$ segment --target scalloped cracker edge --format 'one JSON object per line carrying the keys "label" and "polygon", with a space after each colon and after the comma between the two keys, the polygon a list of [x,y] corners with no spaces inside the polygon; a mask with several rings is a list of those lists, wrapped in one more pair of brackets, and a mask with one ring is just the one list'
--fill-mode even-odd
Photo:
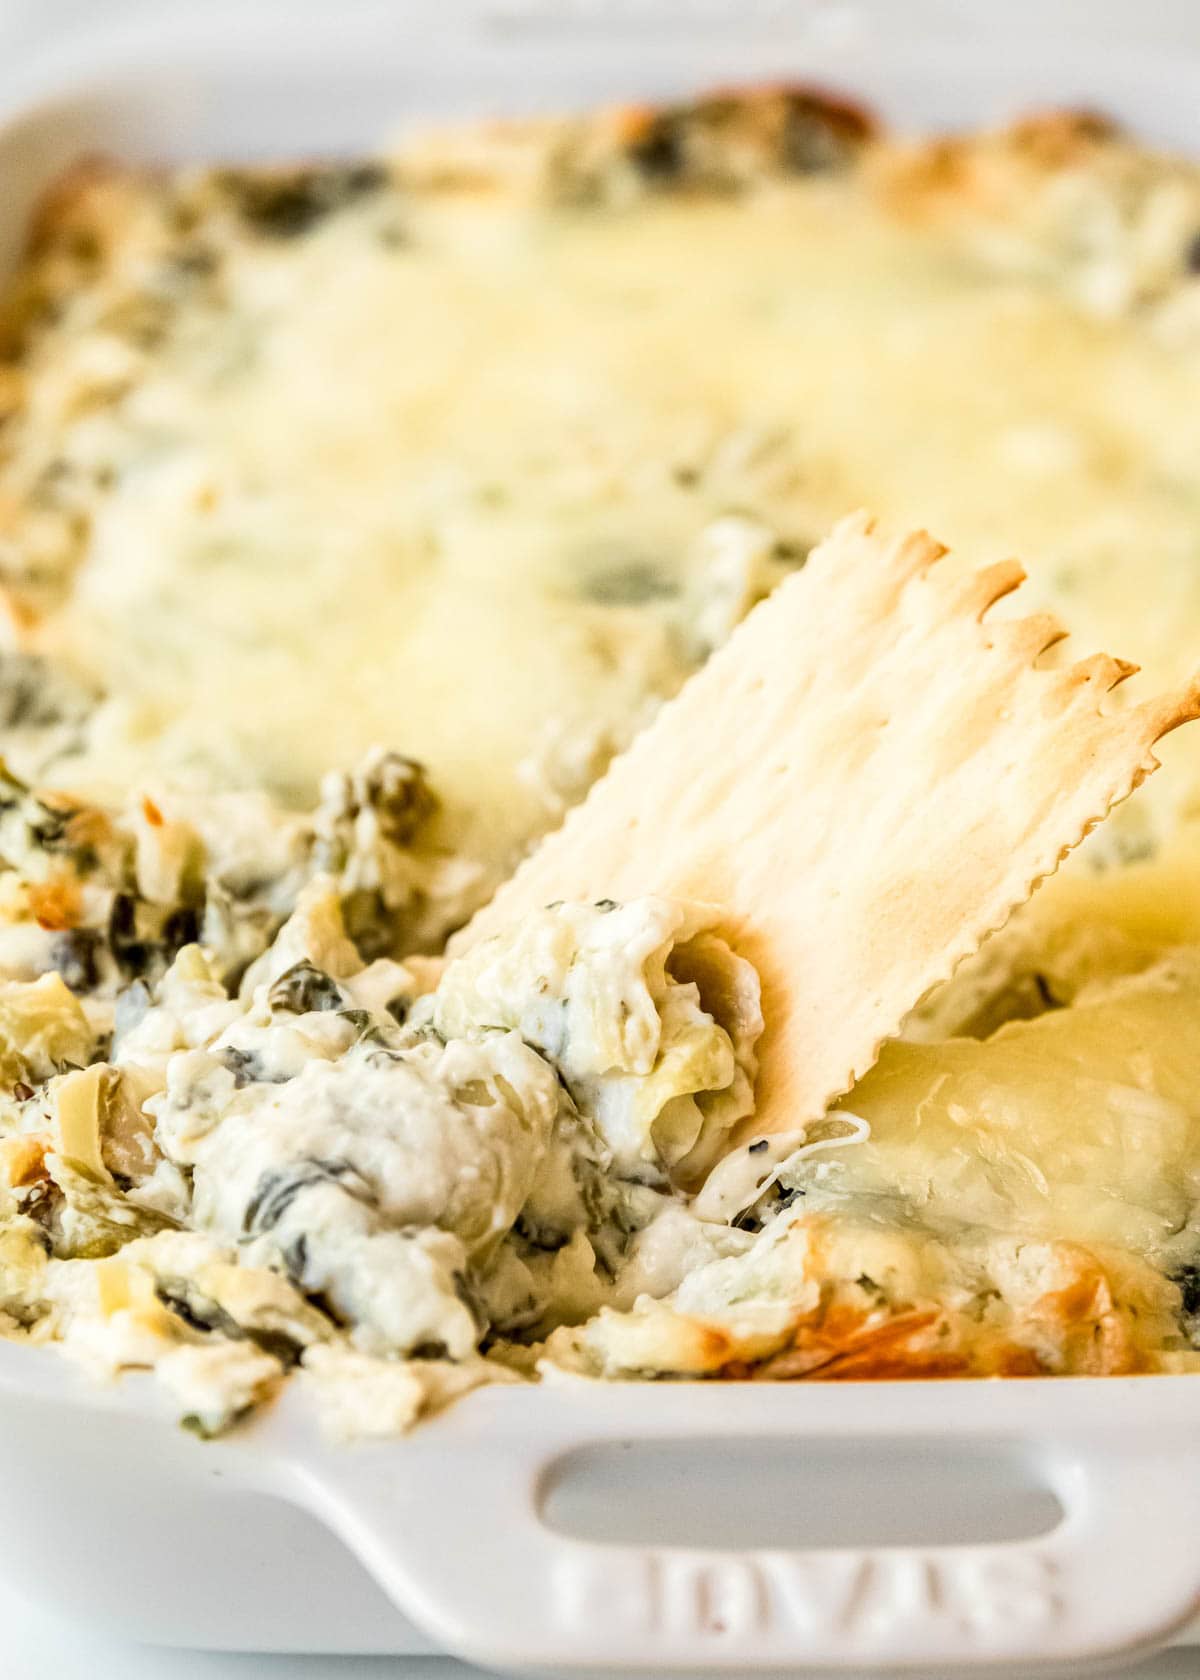
{"label": "scalloped cracker edge", "polygon": [[1102,711],[1105,696],[1136,668],[1104,653],[1055,670],[1034,663],[1066,633],[1051,615],[993,621],[987,611],[1025,578],[1015,561],[966,575],[936,564],[947,551],[922,531],[885,542],[865,513],[843,520],[799,571],[762,603],[460,934],[456,951],[551,900],[665,894],[717,905],[720,931],[759,968],[765,1006],[755,1131],[785,1129],[819,1115],[866,1071],[913,1007],[994,932],[1104,816],[1158,766],[1151,748],[1161,736],[1200,714],[1200,683],[1133,707]]}

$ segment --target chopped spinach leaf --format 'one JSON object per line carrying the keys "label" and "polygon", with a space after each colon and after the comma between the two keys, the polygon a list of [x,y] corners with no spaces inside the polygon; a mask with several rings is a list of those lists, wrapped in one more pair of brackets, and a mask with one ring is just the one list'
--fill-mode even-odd
{"label": "chopped spinach leaf", "polygon": [[270,1231],[287,1212],[295,1198],[306,1189],[323,1184],[337,1185],[358,1199],[370,1203],[373,1199],[369,1187],[351,1163],[341,1160],[309,1159],[288,1167],[269,1170],[262,1175],[244,1213],[243,1228],[248,1234],[258,1235]]}
{"label": "chopped spinach leaf", "polygon": [[1200,1264],[1189,1264],[1178,1269],[1173,1275],[1173,1280],[1180,1289],[1182,1297],[1182,1310],[1187,1317],[1200,1317]]}
{"label": "chopped spinach leaf", "polygon": [[301,960],[288,969],[274,982],[268,993],[268,1003],[271,1009],[301,1014],[342,1009],[345,999],[343,991],[334,979],[307,960]]}
{"label": "chopped spinach leaf", "polygon": [[780,150],[780,161],[785,168],[800,174],[821,174],[844,168],[852,161],[857,147],[867,136],[870,125],[861,112],[852,106],[802,92],[789,95]]}
{"label": "chopped spinach leaf", "polygon": [[215,177],[218,188],[229,197],[246,223],[260,236],[283,241],[306,234],[328,216],[385,187],[389,176],[383,165],[367,163],[348,166],[330,165],[312,168],[265,173],[222,171]]}
{"label": "chopped spinach leaf", "polygon": [[234,1076],[236,1088],[243,1088],[252,1083],[278,1083],[282,1082],[267,1080],[261,1059],[252,1052],[233,1046],[222,1046],[214,1052],[217,1058]]}
{"label": "chopped spinach leaf", "polygon": [[584,598],[603,606],[635,606],[676,597],[679,593],[679,585],[648,561],[633,560],[626,563],[594,571],[585,576],[579,589]]}
{"label": "chopped spinach leaf", "polygon": [[59,973],[66,985],[75,993],[87,993],[99,985],[102,978],[101,955],[105,947],[104,935],[97,929],[75,928],[65,931],[56,937],[51,948],[50,961],[54,970]]}
{"label": "chopped spinach leaf", "polygon": [[627,154],[631,162],[643,177],[656,184],[667,184],[679,180],[686,170],[685,128],[678,115],[671,111],[656,116],[644,132],[628,147]]}

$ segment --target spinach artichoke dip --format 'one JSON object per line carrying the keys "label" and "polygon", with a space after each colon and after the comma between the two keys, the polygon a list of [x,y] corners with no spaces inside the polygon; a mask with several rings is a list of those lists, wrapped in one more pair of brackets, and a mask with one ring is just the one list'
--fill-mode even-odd
{"label": "spinach artichoke dip", "polygon": [[1200,168],[1148,152],[1095,117],[1051,115],[980,135],[913,142],[880,135],[858,110],[799,91],[761,91],[666,109],[442,132],[355,164],[142,173],[85,163],[48,193],[0,306],[0,1330],[13,1340],[55,1344],[99,1375],[152,1367],[190,1428],[212,1435],[297,1381],[338,1434],[390,1434],[479,1382],[547,1377],[832,1378],[1179,1371],[1200,1368],[1200,745],[1184,730],[1156,776],[948,983],[920,1002],[871,1070],[823,1116],[771,1137],[754,1133],[760,978],[700,904],[662,896],[553,903],[447,956],[444,945],[685,681],[850,508],[937,530],[973,565],[1021,554],[1037,604],[1062,608],[1080,642],[1129,653],[1155,685],[1180,682],[1200,648]]}

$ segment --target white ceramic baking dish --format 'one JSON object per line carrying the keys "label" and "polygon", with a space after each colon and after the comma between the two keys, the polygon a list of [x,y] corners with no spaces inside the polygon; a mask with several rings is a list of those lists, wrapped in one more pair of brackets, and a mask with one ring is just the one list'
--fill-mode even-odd
{"label": "white ceramic baking dish", "polygon": [[200,1444],[180,1430],[146,1377],[98,1392],[51,1352],[0,1346],[0,1567],[13,1581],[121,1634],[167,1643],[319,1649],[447,1650],[480,1663],[530,1672],[908,1670],[929,1679],[973,1665],[1082,1664],[1171,1639],[1200,1604],[1200,1445],[1193,1377],[898,1385],[588,1384],[482,1390],[401,1441],[349,1447],[322,1443],[294,1390],[268,1417],[223,1442]]}
{"label": "white ceramic baking dish", "polygon": [[[179,1430],[147,1378],[97,1389],[54,1355],[2,1345],[0,1351],[0,1569],[20,1584],[126,1636],[169,1644],[248,1649],[451,1651],[482,1663],[533,1671],[906,1669],[928,1677],[974,1665],[1077,1666],[1174,1638],[1200,1609],[1200,1386],[1194,1378],[892,1385],[572,1385],[481,1391],[402,1442],[341,1449],[321,1443],[294,1392],[270,1416],[225,1442],[201,1444]],[[1109,109],[1155,139],[1200,151],[1200,17],[1190,0],[1136,4],[787,4],[785,0],[480,0],[479,5],[312,7],[272,0],[91,6],[84,0],[11,0],[0,25],[0,260],[15,249],[28,206],[51,175],[85,151],[143,160],[343,151],[365,146],[413,115],[585,104],[610,97],[671,94],[723,81],[805,76],[862,97],[910,128],[985,121],[1036,105],[1084,102]]]}

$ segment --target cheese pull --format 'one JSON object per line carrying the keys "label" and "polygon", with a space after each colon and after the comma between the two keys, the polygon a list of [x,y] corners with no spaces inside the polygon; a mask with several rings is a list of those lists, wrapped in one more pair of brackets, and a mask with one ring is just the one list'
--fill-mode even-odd
{"label": "cheese pull", "polygon": [[968,575],[938,563],[947,551],[922,531],[887,541],[861,512],[843,520],[800,570],[762,603],[456,938],[455,953],[553,899],[671,895],[719,907],[718,931],[760,971],[764,1013],[755,1130],[786,1130],[820,1115],[868,1069],[912,1008],[995,931],[1105,815],[1157,767],[1153,743],[1200,712],[1200,682],[1135,706],[1113,705],[1107,697],[1136,667],[1101,653],[1075,664],[1038,662],[1066,633],[1051,615],[995,619],[988,610],[1023,581],[1023,568],[1008,561]]}

